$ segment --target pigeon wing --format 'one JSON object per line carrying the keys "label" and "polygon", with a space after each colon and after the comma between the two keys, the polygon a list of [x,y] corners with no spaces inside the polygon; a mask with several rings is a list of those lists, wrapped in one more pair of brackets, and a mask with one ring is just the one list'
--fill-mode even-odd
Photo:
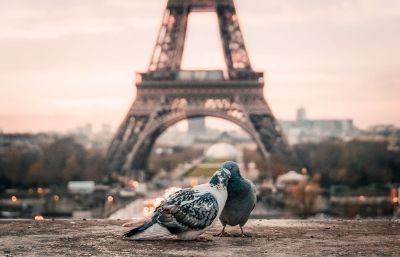
{"label": "pigeon wing", "polygon": [[216,198],[210,192],[203,192],[193,189],[185,189],[177,192],[165,201],[155,210],[155,214],[154,216],[159,224],[167,228],[171,233],[176,234],[191,230],[200,230],[205,228],[212,224],[212,223],[217,216],[219,208]]}
{"label": "pigeon wing", "polygon": [[250,180],[246,179],[247,182],[249,183],[251,187],[252,199],[254,203],[253,208],[252,206],[252,210],[254,209],[257,201],[257,190],[254,184]]}

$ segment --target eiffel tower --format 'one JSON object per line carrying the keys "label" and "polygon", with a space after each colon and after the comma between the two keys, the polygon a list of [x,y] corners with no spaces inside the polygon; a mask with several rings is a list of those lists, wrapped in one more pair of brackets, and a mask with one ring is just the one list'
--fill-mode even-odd
{"label": "eiffel tower", "polygon": [[[263,72],[257,72],[252,69],[245,46],[233,0],[168,0],[157,40],[147,72],[136,74],[136,81],[137,95],[129,111],[118,130],[108,149],[107,159],[111,169],[119,174],[132,176],[138,178],[146,178],[145,171],[148,157],[155,141],[168,127],[184,119],[209,116],[221,118],[233,122],[249,133],[257,145],[260,153],[266,160],[270,153],[283,155],[288,154],[288,147],[280,127],[273,115],[263,95],[264,81]],[[181,70],[181,63],[189,14],[194,11],[199,12],[216,12],[219,24],[219,28],[227,70]]]}

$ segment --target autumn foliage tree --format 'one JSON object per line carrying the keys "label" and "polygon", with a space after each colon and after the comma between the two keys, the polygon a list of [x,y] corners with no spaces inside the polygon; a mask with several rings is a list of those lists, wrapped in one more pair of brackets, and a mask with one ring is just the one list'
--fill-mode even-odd
{"label": "autumn foliage tree", "polygon": [[245,164],[251,161],[255,162],[257,167],[264,176],[271,177],[275,179],[281,174],[285,173],[291,169],[299,171],[304,167],[309,171],[310,176],[320,172],[321,176],[320,184],[324,187],[329,187],[334,184],[341,184],[356,188],[373,184],[378,185],[384,185],[388,183],[400,183],[400,152],[390,150],[385,142],[354,141],[344,142],[340,140],[333,139],[322,142],[298,144],[292,147],[294,154],[291,160],[285,161],[273,155],[272,154],[267,162],[263,160],[256,150],[246,150],[242,153]]}
{"label": "autumn foliage tree", "polygon": [[344,142],[337,140],[331,140],[320,143],[312,143],[297,145],[294,148],[297,154],[297,162],[299,166],[305,167],[312,172],[319,172],[322,174],[321,181],[322,186],[329,186],[333,184],[343,184],[355,188],[372,184],[382,185],[387,183],[400,182],[400,152],[393,151],[389,150],[386,142],[374,142],[356,141]]}
{"label": "autumn foliage tree", "polygon": [[87,150],[80,144],[70,137],[66,137],[55,140],[52,144],[32,147],[10,147],[8,151],[0,154],[0,178],[4,183],[3,187],[21,187],[44,186],[54,185],[65,186],[71,180],[100,180],[107,173],[103,154],[94,150]]}

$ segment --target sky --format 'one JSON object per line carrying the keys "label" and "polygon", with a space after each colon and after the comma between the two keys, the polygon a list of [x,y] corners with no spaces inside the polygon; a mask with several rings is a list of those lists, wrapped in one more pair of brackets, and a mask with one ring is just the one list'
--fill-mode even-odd
{"label": "sky", "polygon": [[[63,131],[91,122],[95,127],[105,123],[117,128],[135,97],[134,79],[136,71],[145,71],[149,63],[166,2],[162,0],[134,1],[130,0],[0,0],[0,129],[7,132]],[[294,120],[297,107],[304,106],[310,119],[353,119],[356,126],[363,128],[376,124],[400,124],[400,25],[400,0],[301,0],[274,1],[270,0],[235,0],[236,6],[250,59],[255,70],[264,71],[266,75],[265,96],[277,119]],[[190,18],[183,60],[183,68],[224,68],[222,53],[215,14],[194,13]]]}

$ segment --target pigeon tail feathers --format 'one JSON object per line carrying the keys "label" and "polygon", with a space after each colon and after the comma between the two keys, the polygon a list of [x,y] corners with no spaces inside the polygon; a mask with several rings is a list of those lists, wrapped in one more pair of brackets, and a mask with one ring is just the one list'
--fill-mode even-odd
{"label": "pigeon tail feathers", "polygon": [[124,236],[133,239],[138,240],[155,239],[157,238],[166,236],[171,235],[169,231],[165,228],[159,225],[155,219],[152,219],[152,220],[144,224],[125,233]]}
{"label": "pigeon tail feathers", "polygon": [[124,234],[125,237],[130,237],[139,233],[140,233],[144,231],[156,223],[153,219],[149,221],[125,233]]}

